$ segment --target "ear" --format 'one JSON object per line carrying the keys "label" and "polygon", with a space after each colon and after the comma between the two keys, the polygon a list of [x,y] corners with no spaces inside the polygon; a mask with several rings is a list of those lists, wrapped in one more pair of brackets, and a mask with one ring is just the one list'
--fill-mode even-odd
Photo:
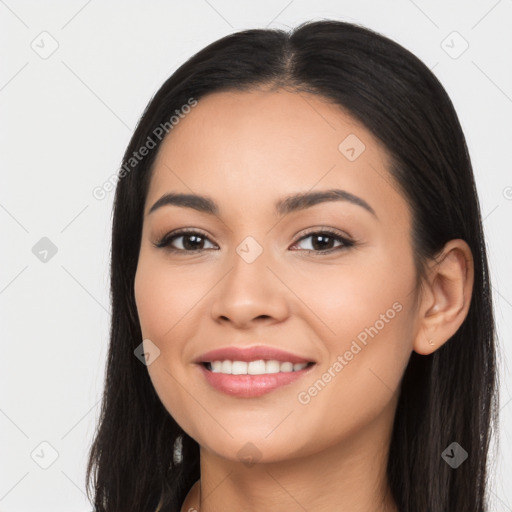
{"label": "ear", "polygon": [[429,267],[427,281],[423,283],[423,291],[418,310],[418,326],[412,349],[418,353],[424,355],[430,354],[445,343],[457,332],[467,315],[470,305],[474,280],[474,265],[471,250],[466,242],[461,239],[453,239],[446,244],[443,249],[434,259]]}

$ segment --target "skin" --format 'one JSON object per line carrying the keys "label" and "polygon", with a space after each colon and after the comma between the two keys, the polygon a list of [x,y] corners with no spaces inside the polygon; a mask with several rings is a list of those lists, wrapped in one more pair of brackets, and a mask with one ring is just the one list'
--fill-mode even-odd
{"label": "skin", "polygon": [[[248,92],[221,92],[202,97],[195,108],[169,133],[159,150],[147,196],[140,253],[135,282],[135,297],[143,336],[159,348],[160,354],[148,367],[150,378],[164,406],[180,425],[200,446],[201,479],[191,489],[181,510],[222,511],[397,511],[390,495],[385,470],[400,381],[412,351],[427,355],[442,346],[457,330],[468,313],[473,282],[473,262],[470,249],[463,240],[451,240],[429,267],[428,279],[421,290],[415,288],[410,208],[389,173],[387,151],[371,133],[343,110],[319,96],[282,90],[259,89]],[[317,363],[308,376],[257,398],[232,397],[211,387],[192,361],[204,352],[229,345],[248,347],[263,344],[293,352]],[[377,218],[360,206],[344,201],[325,202],[280,218],[275,215],[274,202],[293,193],[332,189],[341,188],[365,200],[375,211]],[[350,361],[306,405],[298,400],[298,394],[308,390],[347,350],[365,328],[374,325],[396,302],[402,306]],[[205,194],[219,205],[219,215],[211,215],[173,204],[147,212],[165,192]],[[179,228],[199,229],[207,236],[200,251],[186,251],[183,238],[176,237],[172,244],[181,254],[154,246],[164,235]],[[327,239],[327,246],[314,245],[313,233],[322,232],[322,226],[336,230],[357,244],[344,250],[339,239]],[[352,162],[337,147],[351,133],[365,144],[365,150]],[[235,251],[248,235],[254,238],[264,251],[250,264]],[[237,452],[250,441],[257,463],[249,465]],[[329,254],[321,255],[321,248],[336,248]]]}

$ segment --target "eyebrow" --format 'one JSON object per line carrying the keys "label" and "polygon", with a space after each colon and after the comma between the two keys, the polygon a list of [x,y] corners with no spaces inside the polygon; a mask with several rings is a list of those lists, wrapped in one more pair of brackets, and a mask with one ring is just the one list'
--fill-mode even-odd
{"label": "eyebrow", "polygon": [[[366,201],[359,197],[346,191],[339,189],[330,189],[330,190],[311,192],[299,193],[288,196],[279,200],[275,204],[275,212],[277,216],[283,216],[290,213],[303,210],[324,202],[343,201],[362,207],[369,212],[377,219],[377,216],[374,210]],[[215,201],[206,196],[193,194],[171,193],[166,193],[155,202],[148,212],[148,215],[160,208],[167,205],[172,205],[194,209],[194,210],[213,215],[219,215],[219,208]]]}

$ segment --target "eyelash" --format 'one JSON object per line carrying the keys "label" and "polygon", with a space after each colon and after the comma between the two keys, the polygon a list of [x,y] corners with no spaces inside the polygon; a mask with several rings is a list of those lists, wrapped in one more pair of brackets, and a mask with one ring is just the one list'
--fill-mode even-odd
{"label": "eyelash", "polygon": [[[328,249],[323,250],[307,249],[303,249],[301,250],[310,253],[315,253],[319,255],[329,254],[334,252],[347,250],[356,245],[354,241],[346,237],[342,236],[336,231],[329,229],[319,229],[321,230],[312,231],[305,234],[291,245],[295,245],[301,241],[315,235],[327,235],[336,241],[340,241],[344,245]],[[212,250],[210,249],[197,249],[193,250],[179,249],[170,246],[171,241],[185,235],[198,235],[205,239],[209,239],[207,235],[197,230],[178,230],[180,231],[168,233],[156,243],[152,244],[158,248],[166,248],[169,252],[176,253],[195,253],[206,250]]]}

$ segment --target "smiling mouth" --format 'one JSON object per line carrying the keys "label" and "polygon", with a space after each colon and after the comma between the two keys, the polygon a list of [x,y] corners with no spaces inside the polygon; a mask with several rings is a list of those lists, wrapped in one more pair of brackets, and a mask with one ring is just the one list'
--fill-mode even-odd
{"label": "smiling mouth", "polygon": [[314,362],[304,363],[296,363],[274,360],[265,360],[261,359],[249,362],[243,361],[220,360],[209,362],[205,362],[201,363],[209,372],[230,375],[267,375],[281,373],[290,373],[297,372],[310,367],[315,364]]}

